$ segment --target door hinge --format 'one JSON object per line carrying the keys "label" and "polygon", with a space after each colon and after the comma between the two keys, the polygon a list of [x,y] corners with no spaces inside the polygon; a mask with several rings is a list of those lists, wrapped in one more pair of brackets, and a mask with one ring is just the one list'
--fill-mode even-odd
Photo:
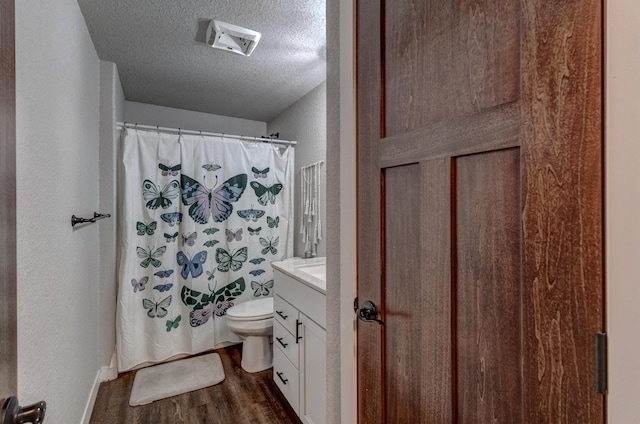
{"label": "door hinge", "polygon": [[607,390],[607,337],[606,333],[596,332],[594,336],[595,358],[595,388],[597,393],[605,394]]}

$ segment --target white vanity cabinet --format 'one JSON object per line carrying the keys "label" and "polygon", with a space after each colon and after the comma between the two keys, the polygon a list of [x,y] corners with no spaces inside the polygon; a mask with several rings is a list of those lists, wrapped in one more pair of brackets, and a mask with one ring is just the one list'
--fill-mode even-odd
{"label": "white vanity cabinet", "polygon": [[326,418],[326,297],[323,285],[319,286],[309,283],[303,273],[295,272],[296,268],[289,262],[304,263],[309,262],[302,260],[289,260],[273,264],[274,270],[274,301],[273,356],[273,377],[275,382],[299,416],[303,423],[314,424],[325,424]]}

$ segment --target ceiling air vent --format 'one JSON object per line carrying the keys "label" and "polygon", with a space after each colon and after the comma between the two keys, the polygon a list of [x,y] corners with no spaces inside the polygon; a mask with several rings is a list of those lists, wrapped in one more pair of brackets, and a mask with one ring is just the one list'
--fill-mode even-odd
{"label": "ceiling air vent", "polygon": [[207,28],[206,39],[207,43],[212,47],[247,56],[251,54],[259,42],[261,35],[259,32],[254,31],[231,24],[225,23],[220,21],[212,20]]}

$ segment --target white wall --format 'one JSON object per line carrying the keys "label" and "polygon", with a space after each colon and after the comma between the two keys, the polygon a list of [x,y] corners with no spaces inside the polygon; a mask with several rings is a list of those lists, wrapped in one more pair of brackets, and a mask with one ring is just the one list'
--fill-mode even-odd
{"label": "white wall", "polygon": [[[102,61],[100,65],[100,134],[99,157],[99,213],[111,213],[112,219],[102,220],[99,225],[100,253],[100,282],[99,286],[97,316],[99,327],[98,361],[101,367],[108,367],[115,349],[115,322],[117,287],[117,218],[118,220],[116,173],[119,156],[119,131],[116,131],[116,121],[124,121],[124,96],[116,64]],[[111,379],[117,377],[117,371],[115,367],[104,371],[101,380]]]}
{"label": "white wall", "polygon": [[264,122],[204,113],[141,103],[125,101],[124,119],[126,122],[165,127],[211,132],[258,137],[266,135],[267,126]]}
{"label": "white wall", "polygon": [[[301,193],[300,183],[301,167],[314,163],[320,160],[326,161],[327,138],[326,83],[322,83],[281,113],[275,118],[267,123],[267,130],[268,134],[279,133],[279,139],[294,140],[298,142],[295,149],[294,212],[295,216],[294,235],[294,256],[304,257],[304,246],[300,232],[300,217],[301,209],[300,205]],[[322,238],[317,248],[317,257],[326,256],[326,164],[322,167],[321,176],[321,222]]]}
{"label": "white wall", "polygon": [[99,283],[99,224],[73,229],[70,225],[70,215],[89,216],[99,208],[99,61],[76,0],[41,1],[37,0],[16,0],[16,71],[17,177],[17,243],[18,369],[18,395],[23,405],[45,398],[48,404],[47,423],[77,423],[81,421],[89,393],[93,390],[99,363],[97,357],[99,328],[97,318]]}
{"label": "white wall", "polygon": [[638,269],[640,254],[640,81],[638,77],[640,73],[640,25],[640,2],[633,0],[607,0],[606,5],[606,65],[605,153],[606,163],[605,167],[606,221],[605,225],[606,243],[607,329],[609,336],[609,387],[608,406],[609,424],[640,423],[640,364],[640,335],[637,330],[640,320],[640,279]]}
{"label": "white wall", "polygon": [[356,289],[356,163],[355,140],[355,87],[354,64],[354,0],[327,0],[327,203],[333,207],[327,208],[327,220],[329,224],[327,231],[327,363],[332,365],[327,369],[327,424],[344,424],[357,422],[356,371],[356,346],[353,305]]}

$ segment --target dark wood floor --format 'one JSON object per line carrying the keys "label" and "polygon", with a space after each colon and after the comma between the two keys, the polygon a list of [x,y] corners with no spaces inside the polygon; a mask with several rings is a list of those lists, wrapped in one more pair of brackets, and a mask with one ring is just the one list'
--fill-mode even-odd
{"label": "dark wood floor", "polygon": [[257,373],[246,373],[240,366],[242,344],[217,350],[222,360],[226,379],[218,385],[154,402],[150,404],[133,407],[128,406],[129,397],[135,374],[135,371],[122,374],[115,380],[101,384],[91,418],[90,424],[211,424],[215,423],[234,424],[279,424],[301,423],[273,381],[271,369]]}

